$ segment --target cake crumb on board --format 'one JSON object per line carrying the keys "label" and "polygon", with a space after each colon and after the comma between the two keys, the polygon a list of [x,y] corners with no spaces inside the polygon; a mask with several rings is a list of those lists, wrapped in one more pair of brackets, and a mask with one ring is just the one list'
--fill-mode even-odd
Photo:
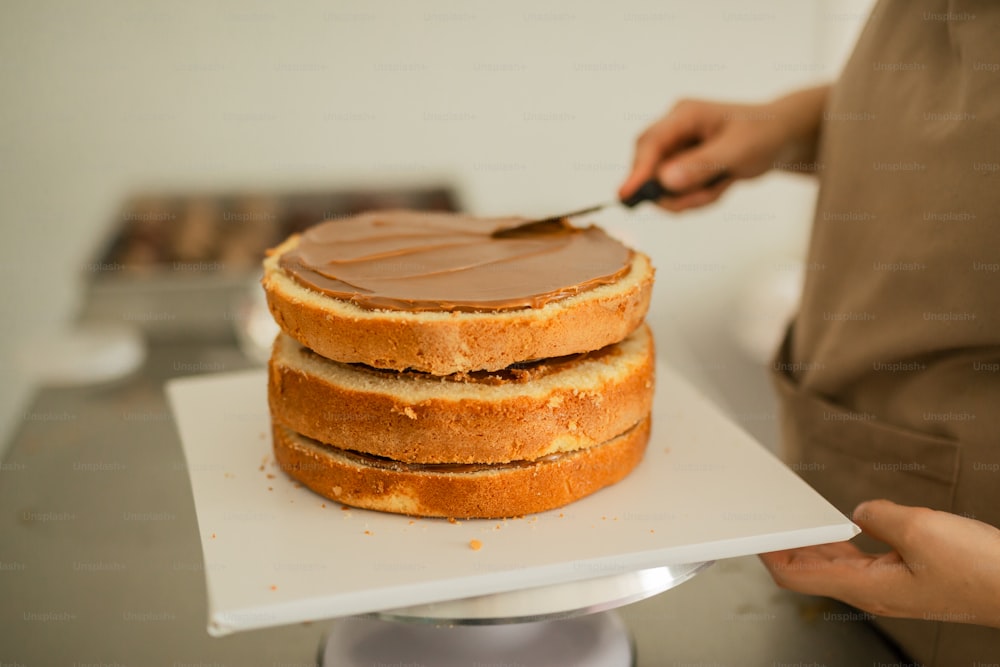
{"label": "cake crumb on board", "polygon": [[477,539],[471,539],[468,544],[470,549],[474,551],[479,551],[483,545],[481,541]]}

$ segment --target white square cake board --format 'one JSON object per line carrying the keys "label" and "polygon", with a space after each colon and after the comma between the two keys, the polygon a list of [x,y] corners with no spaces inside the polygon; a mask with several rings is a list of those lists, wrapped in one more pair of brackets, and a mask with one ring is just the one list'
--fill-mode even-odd
{"label": "white square cake board", "polygon": [[[272,455],[264,370],[172,380],[166,385],[189,469],[205,564],[209,610],[208,633],[215,635],[569,582],[660,566],[708,561],[801,546],[847,540],[859,531],[854,525],[771,454],[731,422],[674,371],[658,363],[652,434],[644,460],[625,480],[566,507],[518,519],[449,521],[415,518],[343,507],[294,483],[277,468]],[[478,551],[469,547],[473,538],[483,543]]]}

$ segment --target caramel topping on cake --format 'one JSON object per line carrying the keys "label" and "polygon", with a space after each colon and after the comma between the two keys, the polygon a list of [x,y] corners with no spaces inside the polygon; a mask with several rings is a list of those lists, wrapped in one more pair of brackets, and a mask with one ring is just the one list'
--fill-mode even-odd
{"label": "caramel topping on cake", "polygon": [[[352,363],[351,367],[361,372],[366,372],[385,377],[419,380],[431,378],[439,382],[470,383],[481,385],[497,386],[510,383],[523,384],[539,380],[549,375],[562,372],[589,361],[600,360],[606,363],[611,359],[621,355],[620,347],[613,344],[591,352],[520,362],[496,371],[466,371],[438,376],[410,369],[402,371],[375,368],[364,364]],[[324,358],[302,345],[298,345],[298,349],[301,354],[314,359]]]}
{"label": "caramel topping on cake", "polygon": [[368,213],[345,219],[327,221],[305,231],[296,247],[280,257],[280,266],[289,276],[306,287],[371,310],[440,311],[498,311],[535,308],[605,284],[614,283],[629,271],[633,252],[597,227],[576,228],[567,223],[558,229],[494,239],[492,232],[525,221],[519,218],[479,218],[459,215],[395,210]]}

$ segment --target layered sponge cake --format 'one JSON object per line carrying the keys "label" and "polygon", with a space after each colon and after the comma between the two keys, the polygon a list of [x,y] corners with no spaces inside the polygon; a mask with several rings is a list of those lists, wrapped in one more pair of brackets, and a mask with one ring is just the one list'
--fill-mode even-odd
{"label": "layered sponge cake", "polygon": [[493,232],[519,222],[516,218],[481,219],[453,214],[383,211],[323,223],[281,244],[266,259],[263,283],[272,312],[282,331],[274,343],[269,370],[269,394],[276,460],[289,475],[324,496],[351,506],[422,516],[461,517],[511,517],[559,507],[624,478],[641,459],[648,438],[653,386],[653,340],[644,322],[654,275],[647,257],[625,247],[598,228],[569,226],[498,238]]}

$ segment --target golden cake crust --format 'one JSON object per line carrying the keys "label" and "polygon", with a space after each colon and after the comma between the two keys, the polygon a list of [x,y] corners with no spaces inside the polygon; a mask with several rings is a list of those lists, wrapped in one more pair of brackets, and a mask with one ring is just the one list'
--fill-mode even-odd
{"label": "golden cake crust", "polygon": [[405,462],[440,463],[496,463],[537,458],[556,452],[569,451],[604,443],[642,420],[651,410],[654,379],[654,342],[648,327],[643,325],[622,342],[580,357],[543,362],[532,368],[526,381],[491,381],[497,376],[453,381],[425,374],[388,372],[339,363],[314,355],[288,336],[278,335],[270,359],[268,396],[272,418],[292,430],[324,443]]}
{"label": "golden cake crust", "polygon": [[304,437],[278,424],[273,425],[274,453],[279,466],[290,476],[324,497],[354,507],[416,516],[466,518],[506,518],[545,511],[566,505],[621,480],[641,461],[649,437],[650,423],[648,417],[628,431],[600,445],[548,457],[527,465],[487,466],[469,471],[422,469],[382,460],[371,462]]}
{"label": "golden cake crust", "polygon": [[299,237],[294,235],[270,252],[265,262],[262,283],[272,315],[283,331],[320,355],[339,362],[361,363],[378,368],[397,370],[413,369],[437,375],[476,370],[498,370],[522,361],[563,356],[598,349],[621,340],[638,327],[649,308],[654,272],[647,256],[635,251],[629,271],[615,282],[547,303],[542,307],[490,312],[369,310],[303,286],[279,267],[279,256],[297,246]]}

